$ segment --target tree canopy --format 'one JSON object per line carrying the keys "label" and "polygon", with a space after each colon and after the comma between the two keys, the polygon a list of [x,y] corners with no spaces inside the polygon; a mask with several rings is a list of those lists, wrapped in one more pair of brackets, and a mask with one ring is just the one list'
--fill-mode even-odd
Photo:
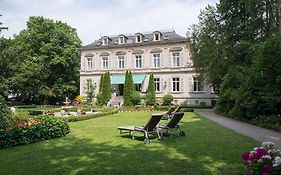
{"label": "tree canopy", "polygon": [[9,88],[10,92],[17,94],[21,99],[22,102],[35,100],[39,102],[41,101],[62,98],[66,96],[74,96],[78,93],[79,67],[80,63],[79,50],[78,50],[81,46],[81,41],[77,35],[76,30],[65,23],[39,16],[37,17],[30,17],[27,23],[27,28],[23,30],[11,40],[8,46],[3,49],[1,60],[7,60],[7,69],[12,73],[8,76],[9,80]]}
{"label": "tree canopy", "polygon": [[218,90],[219,99],[217,105],[217,110],[229,116],[253,118],[257,115],[277,115],[281,113],[281,83],[280,78],[281,72],[277,67],[281,67],[281,61],[280,48],[281,44],[280,15],[280,0],[240,0],[234,1],[220,0],[216,7],[208,6],[201,13],[199,17],[199,23],[192,26],[189,32],[189,46],[191,50],[194,66],[197,70],[214,88]]}

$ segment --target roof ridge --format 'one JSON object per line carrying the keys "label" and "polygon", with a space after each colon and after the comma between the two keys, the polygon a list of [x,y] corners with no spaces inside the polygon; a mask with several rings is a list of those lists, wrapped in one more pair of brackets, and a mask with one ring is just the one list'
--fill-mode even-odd
{"label": "roof ridge", "polygon": [[175,30],[173,29],[168,29],[164,30],[160,30],[150,31],[143,32],[129,33],[125,33],[110,35],[101,35],[102,37],[106,36],[110,38],[110,37],[115,38],[113,37],[117,37],[121,35],[128,36],[133,36],[138,33],[145,34],[143,35],[151,34],[156,31],[158,31],[162,33],[175,33]]}

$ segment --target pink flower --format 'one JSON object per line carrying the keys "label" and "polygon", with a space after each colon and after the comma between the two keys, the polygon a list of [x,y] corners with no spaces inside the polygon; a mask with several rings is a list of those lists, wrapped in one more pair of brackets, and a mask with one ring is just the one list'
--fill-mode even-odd
{"label": "pink flower", "polygon": [[243,160],[245,160],[245,161],[249,159],[250,153],[251,152],[244,152],[242,155]]}
{"label": "pink flower", "polygon": [[272,165],[270,164],[265,164],[264,166],[263,164],[262,170],[265,171],[270,171],[268,170],[272,169]]}
{"label": "pink flower", "polygon": [[258,148],[256,151],[257,155],[256,153],[258,159],[265,155],[268,155],[268,153],[265,149],[261,148]]}

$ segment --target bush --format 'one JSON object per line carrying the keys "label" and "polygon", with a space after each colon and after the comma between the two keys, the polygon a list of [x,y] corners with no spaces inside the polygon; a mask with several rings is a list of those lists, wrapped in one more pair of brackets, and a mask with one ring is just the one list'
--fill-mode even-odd
{"label": "bush", "polygon": [[146,105],[155,105],[156,102],[155,95],[156,94],[148,92],[146,95],[146,100],[145,98]]}
{"label": "bush", "polygon": [[102,92],[98,92],[96,97],[97,99],[97,104],[101,106],[104,104],[104,100],[103,93]]}
{"label": "bush", "polygon": [[10,126],[11,123],[9,115],[10,115],[10,113],[8,107],[6,105],[4,100],[1,96],[0,94],[0,129],[3,129],[9,126]]}
{"label": "bush", "polygon": [[166,94],[163,98],[163,103],[162,104],[163,106],[167,106],[171,105],[171,104],[173,100],[173,96],[170,94]]}
{"label": "bush", "polygon": [[4,148],[13,146],[18,145],[27,144],[36,142],[49,139],[58,138],[66,135],[70,133],[70,129],[66,121],[63,119],[52,116],[38,116],[34,118],[34,121],[39,121],[39,123],[29,126],[27,125],[19,127],[15,127],[8,129],[4,130],[0,130],[0,148]]}
{"label": "bush", "polygon": [[137,105],[140,104],[141,98],[139,93],[135,91],[132,93],[131,101],[133,105]]}
{"label": "bush", "polygon": [[111,111],[96,113],[97,114],[88,115],[76,116],[72,115],[65,117],[62,118],[69,122],[73,122],[86,120],[95,118],[104,116],[114,114],[118,112],[117,110],[109,110]]}

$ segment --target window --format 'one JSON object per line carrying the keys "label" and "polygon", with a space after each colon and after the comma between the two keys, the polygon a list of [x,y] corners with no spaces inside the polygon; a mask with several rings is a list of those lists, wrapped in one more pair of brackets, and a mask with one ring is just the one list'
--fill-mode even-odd
{"label": "window", "polygon": [[160,67],[160,55],[158,52],[157,54],[153,54],[153,67],[158,68]]}
{"label": "window", "polygon": [[108,43],[108,38],[106,37],[104,37],[102,41],[103,43],[103,45],[107,45]]}
{"label": "window", "polygon": [[135,55],[135,67],[138,68],[142,68],[142,56],[140,55]]}
{"label": "window", "polygon": [[173,90],[172,88],[173,92],[179,92],[180,90],[180,79],[178,78],[172,78],[172,81],[173,85],[172,83],[173,88],[172,86]]}
{"label": "window", "polygon": [[155,90],[156,92],[160,92],[160,79],[159,78],[155,78],[154,80],[155,84]]}
{"label": "window", "polygon": [[93,66],[93,61],[91,57],[87,57],[89,58],[86,58],[85,62],[86,60],[86,65],[85,63],[86,67],[86,70],[92,70]]}
{"label": "window", "polygon": [[203,91],[203,87],[201,82],[199,81],[198,77],[193,77],[193,91],[195,92],[199,92]]}
{"label": "window", "polygon": [[154,36],[154,41],[159,41],[160,39],[160,33],[155,33]]}
{"label": "window", "polygon": [[142,42],[142,36],[143,35],[139,34],[137,35],[136,36],[136,43],[138,43]]}
{"label": "window", "polygon": [[102,57],[102,68],[104,69],[108,69],[108,57]]}
{"label": "window", "polygon": [[92,85],[91,87],[92,83],[92,80],[91,79],[87,79],[86,82],[86,92],[87,92],[91,91]]}
{"label": "window", "polygon": [[118,68],[120,69],[124,69],[125,65],[124,67],[125,64],[125,61],[124,56],[118,56]]}
{"label": "window", "polygon": [[178,52],[174,53],[172,53],[172,63],[173,67],[179,67],[180,65],[180,53]]}
{"label": "window", "polygon": [[125,39],[124,36],[120,36],[119,39],[119,44],[124,44],[125,43]]}

